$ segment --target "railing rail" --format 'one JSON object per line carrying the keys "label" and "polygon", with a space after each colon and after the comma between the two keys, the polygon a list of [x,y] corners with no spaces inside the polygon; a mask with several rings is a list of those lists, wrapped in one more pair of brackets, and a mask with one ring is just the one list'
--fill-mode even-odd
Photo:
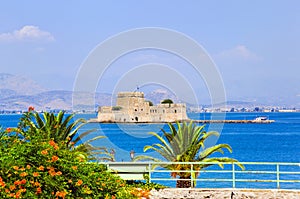
{"label": "railing rail", "polygon": [[[111,165],[109,164],[131,165],[133,169],[129,170],[134,172],[134,166],[145,165],[147,168],[144,173],[148,175],[148,180],[151,182],[160,182],[183,180],[188,180],[186,179],[171,178],[170,172],[190,173],[191,179],[187,179],[194,182],[231,182],[231,187],[236,189],[237,183],[276,183],[276,188],[280,189],[284,183],[295,183],[298,185],[295,185],[296,189],[300,189],[300,163],[285,163],[263,162],[243,162],[221,163],[225,166],[223,169],[215,166],[220,163],[214,162],[207,162],[209,163],[201,162],[151,162],[106,162],[103,164]],[[181,164],[188,165],[190,169],[182,170],[168,170],[164,168],[168,165],[176,165]],[[214,165],[210,168],[208,167],[207,169],[198,171],[197,166],[207,164]],[[245,167],[245,170],[243,170],[237,165],[242,163]],[[192,179],[193,173],[198,174],[196,178]],[[204,173],[206,175],[203,177]],[[222,175],[227,175],[225,177]]]}

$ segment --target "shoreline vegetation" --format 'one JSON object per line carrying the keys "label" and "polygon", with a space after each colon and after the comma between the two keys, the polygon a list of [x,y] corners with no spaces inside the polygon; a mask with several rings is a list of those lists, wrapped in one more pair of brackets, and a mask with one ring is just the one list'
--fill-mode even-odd
{"label": "shoreline vegetation", "polygon": [[[91,145],[93,141],[99,139],[107,139],[103,136],[91,138],[83,143],[79,142],[81,138],[88,135],[95,130],[89,129],[78,136],[77,131],[88,122],[83,119],[72,120],[74,114],[65,114],[65,110],[57,113],[40,113],[35,111],[34,107],[30,107],[22,116],[17,127],[0,129],[0,198],[64,198],[68,199],[75,198],[150,198],[197,198],[202,194],[207,198],[254,198],[252,192],[248,197],[247,193],[237,189],[231,190],[230,196],[222,190],[219,194],[215,189],[191,189],[195,185],[193,179],[197,176],[191,176],[184,172],[188,168],[181,162],[203,162],[218,161],[220,167],[227,162],[239,162],[235,159],[223,157],[224,151],[232,151],[231,146],[227,144],[218,144],[208,148],[203,147],[205,139],[211,136],[218,136],[218,132],[206,132],[203,127],[194,122],[180,124],[180,123],[173,124],[169,123],[169,132],[163,131],[163,136],[154,135],[160,142],[144,147],[144,151],[153,150],[161,154],[166,160],[178,162],[174,167],[169,167],[172,177],[181,177],[176,186],[182,189],[171,189],[159,184],[149,183],[145,177],[145,182],[127,181],[107,169],[105,165],[98,162],[105,161],[114,161],[114,154],[104,147]],[[283,197],[294,198],[299,196],[299,191],[291,191],[275,190],[276,194],[288,194]],[[134,161],[153,158],[149,156],[136,156]],[[216,153],[221,153],[221,156],[209,156]],[[196,170],[200,171],[203,167],[197,167]],[[241,163],[240,168],[245,169]],[[264,189],[262,193],[269,192]]]}

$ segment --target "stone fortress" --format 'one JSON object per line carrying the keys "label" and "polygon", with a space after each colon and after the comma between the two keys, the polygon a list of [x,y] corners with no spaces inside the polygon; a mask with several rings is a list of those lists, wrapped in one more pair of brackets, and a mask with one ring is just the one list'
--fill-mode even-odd
{"label": "stone fortress", "polygon": [[148,101],[145,100],[143,92],[120,92],[117,97],[116,106],[105,106],[99,107],[97,119],[96,118],[95,122],[102,122],[129,123],[161,123],[181,121],[189,120],[186,113],[186,104],[162,103],[157,105],[153,105]]}

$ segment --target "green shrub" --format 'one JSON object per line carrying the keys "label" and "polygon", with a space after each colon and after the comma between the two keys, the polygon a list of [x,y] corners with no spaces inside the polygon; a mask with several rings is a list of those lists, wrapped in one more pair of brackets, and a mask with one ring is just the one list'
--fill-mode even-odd
{"label": "green shrub", "polygon": [[77,154],[73,151],[66,149],[64,143],[56,143],[51,139],[47,140],[35,139],[28,141],[19,138],[18,133],[11,135],[1,136],[0,143],[0,198],[89,198],[114,198],[118,195],[125,195],[130,193],[123,190],[127,182],[108,172],[105,166],[97,163],[89,163],[84,161],[85,159]]}
{"label": "green shrub", "polygon": [[118,111],[122,109],[122,107],[120,106],[113,106],[112,109],[114,111]]}
{"label": "green shrub", "polygon": [[165,100],[161,101],[161,104],[173,104],[173,101],[170,99],[163,99]]}

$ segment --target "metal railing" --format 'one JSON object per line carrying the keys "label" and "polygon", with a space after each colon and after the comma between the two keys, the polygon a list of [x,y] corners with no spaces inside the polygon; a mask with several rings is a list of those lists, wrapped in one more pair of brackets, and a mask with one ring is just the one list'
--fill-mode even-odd
{"label": "metal railing", "polygon": [[[282,188],[282,184],[292,184],[291,188],[296,189],[300,189],[300,163],[283,163],[261,162],[250,162],[228,163],[221,163],[224,167],[223,169],[219,167],[219,163],[215,162],[203,163],[205,162],[159,162],[161,163],[153,162],[114,162],[110,164],[128,165],[131,168],[128,173],[129,176],[131,172],[136,173],[135,166],[139,168],[138,172],[141,172],[141,164],[145,168],[142,172],[147,175],[149,182],[168,182],[180,180],[189,181],[193,182],[192,185],[201,182],[212,183],[212,185],[218,182],[221,183],[227,183],[226,185],[232,188],[237,188],[237,183],[239,188],[252,188],[256,186],[247,185],[250,183],[264,183],[263,188],[272,188],[271,183],[278,189]],[[186,175],[191,177],[190,179],[171,178],[171,172],[180,173],[190,173]],[[178,165],[180,164],[185,165],[186,170],[169,170],[165,167],[172,165]],[[212,165],[204,170],[197,170],[197,166],[206,164]],[[245,168],[243,171],[237,164],[243,164]],[[198,176],[195,178],[191,178],[193,176]],[[107,161],[105,164],[110,165]],[[221,186],[218,188],[226,188]]]}

